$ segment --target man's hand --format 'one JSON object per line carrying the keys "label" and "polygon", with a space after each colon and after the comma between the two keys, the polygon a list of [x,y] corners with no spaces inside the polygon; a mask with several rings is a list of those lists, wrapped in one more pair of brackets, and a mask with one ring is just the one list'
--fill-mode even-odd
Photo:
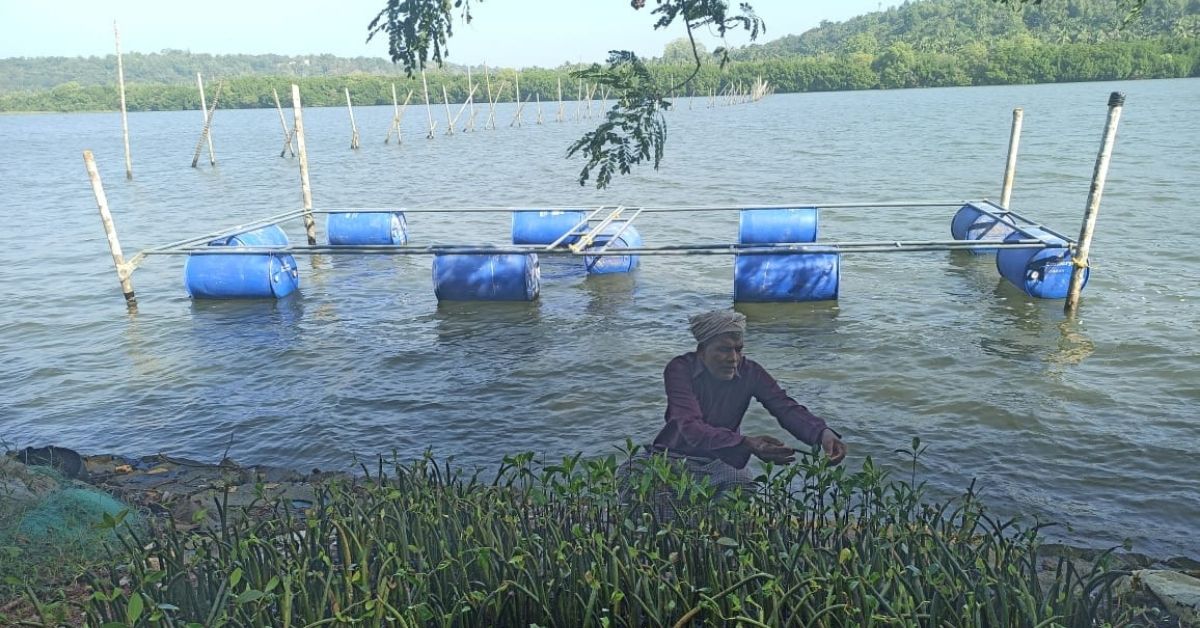
{"label": "man's hand", "polygon": [[836,466],[844,459],[847,453],[847,447],[831,429],[826,428],[821,435],[821,446],[823,450],[829,458],[830,464]]}
{"label": "man's hand", "polygon": [[746,436],[744,442],[753,454],[764,461],[779,464],[791,464],[795,459],[795,450],[785,445],[780,441],[770,436]]}

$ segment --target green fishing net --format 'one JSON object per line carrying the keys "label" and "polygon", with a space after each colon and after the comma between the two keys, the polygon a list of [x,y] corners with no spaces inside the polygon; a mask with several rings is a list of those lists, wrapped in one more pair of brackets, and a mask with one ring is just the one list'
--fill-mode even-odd
{"label": "green fishing net", "polygon": [[127,525],[138,525],[139,518],[136,512],[106,492],[67,478],[53,468],[42,466],[28,466],[0,454],[0,587],[58,568],[69,568],[70,564],[89,561],[106,555],[106,545],[117,545],[117,535],[125,531]]}

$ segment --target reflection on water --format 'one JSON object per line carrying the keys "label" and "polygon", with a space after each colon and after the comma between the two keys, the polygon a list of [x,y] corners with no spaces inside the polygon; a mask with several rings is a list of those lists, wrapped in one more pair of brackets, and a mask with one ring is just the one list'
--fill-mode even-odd
{"label": "reflection on water", "polygon": [[1066,369],[1062,368],[1080,364],[1095,352],[1095,344],[1080,328],[1080,324],[1077,319],[1063,319],[1058,322],[1057,327],[1059,333],[1056,351],[1049,353],[1044,359],[1055,368],[1050,369],[1056,374],[1060,374]]}
{"label": "reflection on water", "polygon": [[[504,368],[515,360],[532,359],[545,352],[555,332],[541,324],[541,300],[529,302],[472,302],[440,301],[432,318],[438,349],[450,353],[447,357],[456,361],[463,358],[485,368],[497,367]],[[494,365],[489,362],[493,359],[499,361]]]}
{"label": "reflection on water", "polygon": [[779,303],[734,303],[734,309],[746,316],[748,325],[756,333],[767,333],[785,335],[816,334],[837,333],[837,320],[840,310],[837,301],[817,301],[813,302]]}
{"label": "reflection on water", "polygon": [[586,307],[587,314],[598,317],[614,317],[627,310],[634,301],[636,293],[638,270],[629,273],[589,274],[582,282],[582,288],[588,297]]}
{"label": "reflection on water", "polygon": [[984,353],[1018,362],[1043,362],[1047,365],[1044,374],[1060,375],[1064,366],[1078,365],[1095,351],[1095,344],[1082,330],[1077,320],[1065,319],[1062,313],[1062,301],[1038,299],[1025,294],[1007,281],[1001,280],[993,292],[992,299],[987,301],[996,321],[1003,325],[999,331],[980,337],[980,347]]}

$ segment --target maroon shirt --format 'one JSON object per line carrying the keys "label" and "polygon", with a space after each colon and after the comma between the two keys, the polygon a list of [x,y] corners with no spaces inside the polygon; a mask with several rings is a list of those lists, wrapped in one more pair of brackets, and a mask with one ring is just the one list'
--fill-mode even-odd
{"label": "maroon shirt", "polygon": [[808,444],[816,444],[827,425],[824,420],[812,414],[788,395],[762,366],[744,356],[732,380],[721,380],[711,376],[696,352],[690,352],[673,358],[664,369],[664,380],[668,402],[665,417],[666,425],[654,440],[654,447],[685,455],[716,457],[737,468],[744,468],[751,454],[739,429],[751,398],[757,399],[778,421],[781,426],[798,439]]}

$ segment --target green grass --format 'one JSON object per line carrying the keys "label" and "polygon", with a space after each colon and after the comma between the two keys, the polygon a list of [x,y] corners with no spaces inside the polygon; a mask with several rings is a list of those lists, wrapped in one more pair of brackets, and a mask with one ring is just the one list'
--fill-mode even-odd
{"label": "green grass", "polygon": [[[429,459],[378,465],[355,484],[333,483],[320,487],[315,507],[300,515],[277,502],[264,517],[236,517],[221,504],[214,504],[223,524],[211,530],[185,534],[168,525],[125,542],[125,556],[92,576],[93,593],[81,606],[89,625],[170,626],[683,626],[1093,626],[1126,623],[1127,615],[1111,586],[1124,572],[1106,569],[1104,560],[1084,574],[1063,559],[1048,582],[1038,584],[1038,528],[991,516],[971,488],[959,499],[940,503],[927,500],[911,479],[896,480],[868,459],[858,473],[811,462],[766,470],[760,490],[719,499],[710,485],[693,480],[662,459],[630,478],[627,502],[618,501],[618,457],[585,460],[576,455],[555,464],[536,464],[531,453],[508,457],[494,474],[467,473]],[[676,514],[669,522],[656,517],[656,494],[673,491]],[[914,468],[920,445],[914,440]]]}

